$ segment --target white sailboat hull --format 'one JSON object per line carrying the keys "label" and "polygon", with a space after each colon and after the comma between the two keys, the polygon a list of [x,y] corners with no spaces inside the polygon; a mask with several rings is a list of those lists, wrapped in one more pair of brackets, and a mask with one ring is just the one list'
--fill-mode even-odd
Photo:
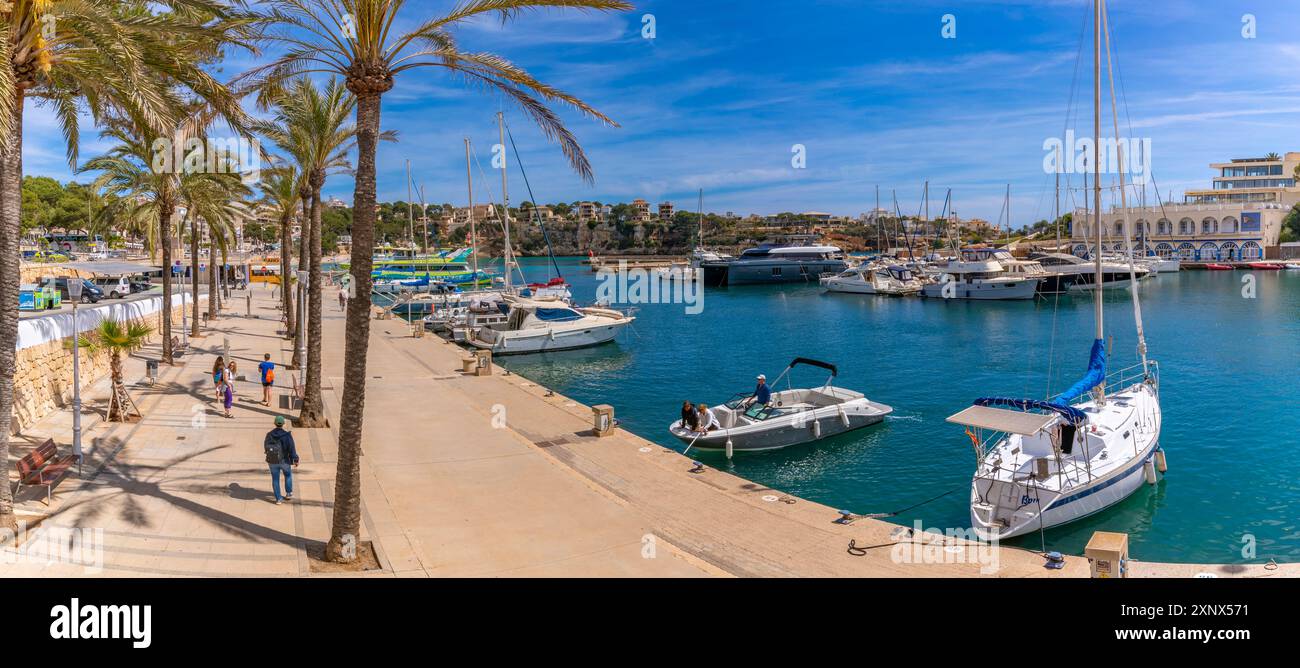
{"label": "white sailboat hull", "polygon": [[579,327],[556,326],[551,328],[516,331],[500,331],[485,326],[466,342],[478,348],[491,350],[494,355],[501,355],[546,352],[582,348],[606,343],[614,339],[633,319],[627,318],[622,320],[606,319],[605,323],[589,324]]}
{"label": "white sailboat hull", "polygon": [[1158,449],[1161,415],[1158,399],[1150,386],[1140,383],[1109,396],[1107,405],[1097,407],[1090,402],[1081,404],[1100,431],[1088,433],[1086,445],[1080,445],[1090,463],[1070,462],[1076,481],[1069,480],[1071,474],[1059,475],[1054,471],[1045,477],[1034,477],[1033,457],[1015,456],[1022,446],[1007,444],[1001,457],[1008,458],[1002,466],[1016,469],[1014,473],[981,470],[972,480],[970,513],[972,528],[985,539],[1006,539],[1070,523],[1104,510],[1126,499],[1143,485],[1146,476],[1145,467]]}

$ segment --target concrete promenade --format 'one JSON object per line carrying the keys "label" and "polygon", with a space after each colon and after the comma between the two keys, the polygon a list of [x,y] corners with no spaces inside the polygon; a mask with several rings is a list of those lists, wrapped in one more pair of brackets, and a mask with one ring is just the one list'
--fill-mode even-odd
{"label": "concrete promenade", "polygon": [[[465,351],[433,337],[416,338],[400,319],[371,322],[363,467],[363,540],[374,541],[382,569],[365,576],[934,576],[1082,577],[1088,574],[1087,560],[1070,556],[1063,571],[1046,570],[1038,554],[1008,547],[997,551],[996,572],[979,560],[980,548],[955,540],[928,546],[891,538],[897,526],[872,519],[837,525],[835,510],[710,468],[693,474],[689,458],[623,431],[601,439],[590,434],[590,408],[498,368],[492,377],[469,377],[458,373]],[[97,417],[108,391],[104,380],[87,390],[87,459],[82,476],[63,480],[47,508],[42,490],[24,490],[19,497],[20,512],[42,526],[103,529],[103,569],[0,559],[2,575],[209,576],[312,576],[307,552],[329,537],[342,368],[344,318],[328,289],[324,312],[324,395],[331,428],[293,430],[302,462],[295,474],[295,498],[281,506],[273,505],[260,442],[279,409],[294,372],[278,369],[272,408],[261,406],[255,366],[267,351],[279,365],[291,357],[270,287],[254,285],[252,317],[246,316],[242,291],[178,367],[163,368],[159,384],[151,388],[136,386],[156,348],[144,350],[126,363],[128,385],[146,418],[137,424],[104,424]],[[233,419],[224,418],[210,386],[210,365],[226,339],[243,375]],[[1134,564],[1135,575],[1295,575],[1294,564],[1280,568]],[[16,437],[10,464],[48,436],[69,448],[72,417],[62,410]],[[849,540],[866,549],[848,553]]]}

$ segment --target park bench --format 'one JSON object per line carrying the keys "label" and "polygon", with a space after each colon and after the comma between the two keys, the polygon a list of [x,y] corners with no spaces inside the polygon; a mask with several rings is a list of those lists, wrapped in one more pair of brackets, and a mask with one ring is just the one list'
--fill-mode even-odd
{"label": "park bench", "polygon": [[177,336],[173,336],[171,339],[172,354],[174,358],[182,356],[188,349],[188,344],[181,343]]}
{"label": "park bench", "polygon": [[19,476],[18,491],[24,486],[42,486],[46,488],[47,494],[46,505],[50,505],[53,485],[66,476],[77,459],[75,455],[59,455],[57,447],[52,438],[47,440],[17,462]]}
{"label": "park bench", "polygon": [[297,373],[291,373],[289,376],[291,380],[292,388],[290,395],[282,395],[281,404],[281,408],[287,410],[293,410],[301,408],[302,402],[305,396],[305,386],[299,384]]}

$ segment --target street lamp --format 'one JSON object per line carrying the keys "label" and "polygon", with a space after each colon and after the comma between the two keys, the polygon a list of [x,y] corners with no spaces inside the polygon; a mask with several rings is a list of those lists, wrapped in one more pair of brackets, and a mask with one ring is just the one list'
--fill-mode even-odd
{"label": "street lamp", "polygon": [[79,375],[79,341],[80,335],[78,323],[78,306],[83,290],[83,280],[78,277],[68,277],[67,282],[68,293],[72,302],[73,334],[73,453],[78,463],[78,475],[80,478],[83,455],[82,448],[81,405]]}

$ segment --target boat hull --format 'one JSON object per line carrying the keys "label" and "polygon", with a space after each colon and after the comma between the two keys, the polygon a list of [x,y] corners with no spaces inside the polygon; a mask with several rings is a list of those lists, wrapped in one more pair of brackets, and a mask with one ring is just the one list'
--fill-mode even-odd
{"label": "boat hull", "polygon": [[705,285],[715,287],[722,286],[795,283],[812,283],[818,281],[820,276],[825,273],[839,273],[848,268],[847,263],[841,260],[808,260],[804,261],[780,259],[763,259],[765,260],[706,262],[702,263]]}
{"label": "boat hull", "polygon": [[775,427],[763,424],[746,425],[729,429],[717,429],[697,438],[698,433],[681,427],[680,421],[669,426],[670,433],[693,449],[712,450],[725,450],[727,441],[731,439],[733,452],[749,452],[779,449],[808,443],[878,424],[892,411],[892,407],[868,401],[861,407],[847,408],[843,418],[835,409],[815,411],[817,417],[810,417],[800,421],[781,419],[784,424]]}
{"label": "boat hull", "polygon": [[[1010,300],[1031,299],[1035,296],[1040,281],[1033,279],[1010,281],[955,281],[949,284],[938,282],[924,286],[921,291],[921,295],[928,298],[974,300]],[[949,292],[944,292],[947,286]]]}
{"label": "boat hull", "polygon": [[598,325],[579,329],[568,330],[558,329],[544,329],[522,333],[516,332],[489,342],[478,336],[473,337],[466,341],[477,348],[491,350],[494,355],[504,355],[549,352],[576,349],[603,344],[613,340],[631,321]]}

